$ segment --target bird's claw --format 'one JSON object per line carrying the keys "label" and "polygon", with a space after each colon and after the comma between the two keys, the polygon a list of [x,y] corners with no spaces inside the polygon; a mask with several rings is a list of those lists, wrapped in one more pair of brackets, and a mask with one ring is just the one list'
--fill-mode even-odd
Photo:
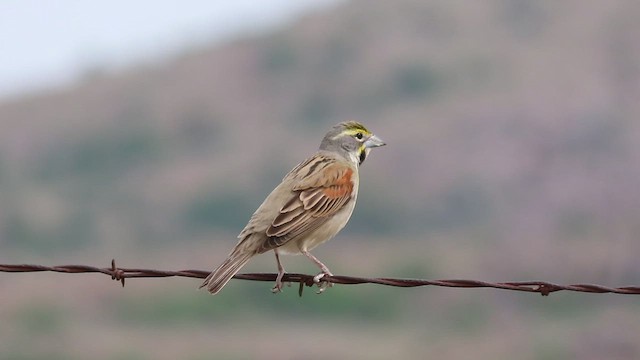
{"label": "bird's claw", "polygon": [[272,289],[271,287],[271,292],[275,294],[281,292],[282,290],[282,284],[276,284]]}
{"label": "bird's claw", "polygon": [[314,283],[318,284],[323,277],[327,275],[326,273],[322,272],[313,277],[313,279]]}
{"label": "bird's claw", "polygon": [[282,292],[282,290],[285,284],[289,287],[291,287],[291,282],[285,282],[287,283],[280,282],[276,282],[276,283],[272,289],[271,290],[272,293],[278,293]]}
{"label": "bird's claw", "polygon": [[326,276],[332,276],[334,275],[328,272],[322,272],[313,277],[313,281],[318,285],[319,289],[316,294],[320,294],[324,292],[328,287],[332,287],[333,285],[334,284],[327,280],[322,279]]}

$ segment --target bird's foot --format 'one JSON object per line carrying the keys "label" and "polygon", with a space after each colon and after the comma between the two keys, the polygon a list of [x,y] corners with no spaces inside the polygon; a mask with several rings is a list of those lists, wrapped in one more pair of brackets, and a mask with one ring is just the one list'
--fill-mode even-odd
{"label": "bird's foot", "polygon": [[334,284],[327,280],[322,279],[326,276],[332,276],[334,275],[330,272],[328,271],[324,271],[314,276],[313,281],[318,285],[319,289],[316,294],[320,294],[324,292],[328,287],[332,287],[333,285]]}
{"label": "bird's foot", "polygon": [[[282,292],[283,287],[284,283],[282,281],[283,275],[284,277],[285,272],[283,268],[280,268],[278,273],[274,287],[271,289],[272,293],[277,293]],[[287,286],[291,286],[291,282],[286,282]]]}
{"label": "bird's foot", "polygon": [[275,284],[271,290],[272,293],[279,293],[281,292],[283,287],[283,283],[280,276],[278,276],[278,277]]}
{"label": "bird's foot", "polygon": [[282,292],[282,290],[285,284],[289,287],[291,287],[291,282],[284,282],[286,283],[281,282],[277,282],[271,290],[272,293],[278,293]]}
{"label": "bird's foot", "polygon": [[281,292],[283,287],[283,285],[280,281],[280,283],[276,283],[272,289],[271,287],[271,292],[275,294]]}

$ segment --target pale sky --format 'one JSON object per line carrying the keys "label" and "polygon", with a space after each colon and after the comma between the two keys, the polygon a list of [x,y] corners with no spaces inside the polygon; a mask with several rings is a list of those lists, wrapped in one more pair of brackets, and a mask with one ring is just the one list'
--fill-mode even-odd
{"label": "pale sky", "polygon": [[35,91],[67,84],[91,68],[116,69],[138,63],[162,59],[194,46],[222,41],[231,37],[272,28],[286,23],[307,12],[337,4],[340,0],[136,0],[114,0],[106,1],[84,0],[19,0],[15,1],[0,1],[0,99],[17,96]]}

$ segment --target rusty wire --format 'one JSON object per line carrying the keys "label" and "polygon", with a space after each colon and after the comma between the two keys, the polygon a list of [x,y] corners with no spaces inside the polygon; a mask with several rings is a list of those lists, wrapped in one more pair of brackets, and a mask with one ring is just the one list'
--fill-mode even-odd
{"label": "rusty wire", "polygon": [[[563,285],[541,281],[524,281],[491,283],[483,281],[458,279],[448,280],[436,280],[389,278],[372,278],[335,275],[325,276],[322,280],[330,283],[350,285],[361,284],[376,284],[397,287],[405,287],[434,286],[460,288],[491,288],[516,291],[536,293],[547,296],[551,293],[559,291],[566,291],[588,293],[609,293],[633,295],[640,295],[640,286],[612,287],[590,284],[583,284]],[[182,277],[195,278],[205,278],[211,272],[198,270],[163,271],[161,270],[117,267],[113,259],[109,268],[101,268],[84,265],[73,265],[51,266],[24,264],[0,264],[0,272],[39,272],[80,273],[102,273],[120,282],[124,286],[126,278]],[[313,279],[314,275],[291,273],[286,273],[283,278],[283,282],[299,283],[299,293],[301,296],[303,287],[317,285]],[[234,275],[235,279],[258,281],[275,281],[277,273],[246,273]]]}

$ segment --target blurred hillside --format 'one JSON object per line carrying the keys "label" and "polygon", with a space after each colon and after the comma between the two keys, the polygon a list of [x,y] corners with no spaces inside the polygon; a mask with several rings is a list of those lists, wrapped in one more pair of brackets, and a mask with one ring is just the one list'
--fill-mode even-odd
{"label": "blurred hillside", "polygon": [[[640,52],[640,7],[636,1],[582,2],[504,0],[459,2],[405,0],[395,1],[351,1],[326,12],[307,16],[289,28],[259,37],[238,39],[214,48],[202,48],[155,67],[141,66],[113,76],[92,71],[78,86],[0,104],[0,262],[32,262],[37,258],[74,260],[122,258],[155,267],[211,267],[220,261],[255,208],[290,168],[314,151],[327,128],[344,119],[360,119],[390,146],[374,152],[363,167],[359,201],[352,219],[340,238],[318,251],[343,273],[358,275],[401,275],[423,277],[489,277],[498,281],[532,278],[561,282],[597,282],[618,285],[640,283],[639,253],[640,159]],[[524,297],[496,298],[474,319],[474,307],[461,300],[452,305],[430,288],[428,293],[389,294],[394,314],[369,320],[400,327],[399,318],[421,327],[402,308],[433,312],[428,304],[448,308],[475,340],[481,358],[514,358],[489,335],[479,335],[479,328],[488,322],[496,338],[505,326],[511,331],[508,349],[528,348],[532,359],[570,358],[597,359],[611,352],[585,351],[579,344],[589,343],[617,348],[613,358],[640,358],[640,348],[631,340],[639,328],[630,321],[637,306],[618,301],[613,320],[604,314],[569,322],[546,334],[542,320],[534,330],[517,327],[502,311],[519,311],[534,302],[522,303]],[[583,314],[606,305],[576,296],[549,313],[562,314],[584,301]],[[597,322],[614,329],[622,319],[632,330],[611,339],[598,337]],[[554,337],[572,326],[584,325],[586,333],[570,335],[567,343],[554,343]],[[464,359],[466,350],[448,350],[444,339],[430,351]],[[179,307],[208,308],[209,297],[196,304],[177,302]],[[416,337],[404,355],[424,352]],[[522,345],[533,336],[546,346]],[[444,311],[434,321],[452,324]],[[106,296],[116,288],[90,288]],[[261,297],[266,288],[257,286],[251,297]],[[6,276],[0,276],[0,287],[11,289]],[[273,271],[270,258],[258,270]],[[296,259],[302,271],[312,271],[303,260]],[[274,319],[262,314],[256,321],[265,324]],[[369,267],[356,254],[375,259]],[[373,304],[366,315],[385,311]],[[339,294],[358,292],[358,288],[335,290]]]}

